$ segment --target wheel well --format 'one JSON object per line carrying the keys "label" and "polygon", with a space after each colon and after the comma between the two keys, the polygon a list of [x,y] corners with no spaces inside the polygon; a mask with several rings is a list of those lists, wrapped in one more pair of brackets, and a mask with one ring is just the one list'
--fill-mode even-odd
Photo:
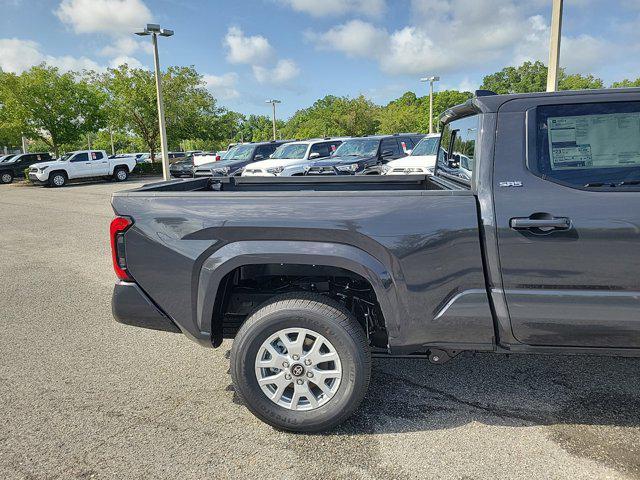
{"label": "wheel well", "polygon": [[125,169],[129,174],[129,169],[127,165],[119,164],[121,165],[116,165],[113,170],[115,172],[119,169]]}
{"label": "wheel well", "polygon": [[68,178],[68,175],[66,171],[64,170],[51,170],[53,171],[49,172],[49,177],[51,177],[51,175],[58,173],[62,173],[64,176]]}
{"label": "wheel well", "polygon": [[220,283],[217,291],[212,321],[212,340],[214,345],[219,345],[223,338],[233,338],[242,324],[257,307],[274,296],[290,292],[312,292],[324,295],[341,303],[351,312],[365,332],[372,346],[387,348],[388,338],[385,321],[374,290],[370,282],[354,272],[339,267],[316,265],[286,264],[260,264],[241,266],[228,273]]}

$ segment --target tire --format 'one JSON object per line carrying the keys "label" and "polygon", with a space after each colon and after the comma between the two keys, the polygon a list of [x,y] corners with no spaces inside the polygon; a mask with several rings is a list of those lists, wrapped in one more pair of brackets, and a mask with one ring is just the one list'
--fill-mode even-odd
{"label": "tire", "polygon": [[67,184],[67,177],[65,173],[61,171],[56,171],[58,172],[54,172],[50,173],[48,181],[50,187],[61,187]]}
{"label": "tire", "polygon": [[5,171],[0,173],[0,183],[5,184],[9,184],[13,182],[14,176],[12,172],[8,171]]}
{"label": "tire", "polygon": [[118,182],[126,181],[128,178],[129,173],[126,167],[119,167],[114,170],[113,177],[113,179]]}
{"label": "tire", "polygon": [[[341,423],[351,415],[363,400],[369,385],[371,366],[371,358],[367,338],[361,326],[342,305],[322,295],[305,293],[293,293],[274,297],[257,308],[244,323],[238,332],[231,350],[231,374],[235,390],[255,416],[275,428],[295,432],[318,432],[330,429]],[[283,349],[285,334],[291,348]],[[276,365],[281,368],[260,367],[267,364]],[[304,347],[294,346],[298,341],[304,342]],[[278,378],[278,383],[267,383],[273,378]],[[275,355],[269,355],[267,344]],[[262,387],[258,381],[260,377],[263,382]],[[294,356],[296,351],[300,353],[299,357]]]}

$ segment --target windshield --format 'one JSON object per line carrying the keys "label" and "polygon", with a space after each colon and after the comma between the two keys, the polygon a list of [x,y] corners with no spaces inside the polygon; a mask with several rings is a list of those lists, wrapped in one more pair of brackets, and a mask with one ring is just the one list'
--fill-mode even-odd
{"label": "windshield", "polygon": [[250,159],[255,148],[255,145],[245,145],[236,147],[233,153],[224,159],[243,160],[248,160]]}
{"label": "windshield", "polygon": [[221,158],[221,160],[232,158],[233,155],[237,147],[233,146],[235,147],[230,148]]}
{"label": "windshield", "polygon": [[353,140],[347,140],[338,147],[333,156],[374,156],[377,152],[380,140],[366,139],[355,139]]}
{"label": "windshield", "polygon": [[9,162],[13,157],[14,159],[15,155],[8,155],[0,157],[0,163],[5,162]]}
{"label": "windshield", "polygon": [[308,146],[307,144],[286,144],[277,148],[275,152],[271,156],[272,159],[304,159]]}
{"label": "windshield", "polygon": [[439,141],[439,137],[430,137],[426,138],[423,138],[414,148],[410,156],[420,156],[435,155],[438,145]]}

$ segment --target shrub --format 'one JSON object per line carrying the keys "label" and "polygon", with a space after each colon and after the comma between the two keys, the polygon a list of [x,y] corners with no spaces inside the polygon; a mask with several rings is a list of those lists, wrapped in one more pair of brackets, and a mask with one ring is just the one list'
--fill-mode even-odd
{"label": "shrub", "polygon": [[139,175],[162,175],[163,171],[161,162],[155,162],[151,163],[138,163],[134,169],[133,172]]}

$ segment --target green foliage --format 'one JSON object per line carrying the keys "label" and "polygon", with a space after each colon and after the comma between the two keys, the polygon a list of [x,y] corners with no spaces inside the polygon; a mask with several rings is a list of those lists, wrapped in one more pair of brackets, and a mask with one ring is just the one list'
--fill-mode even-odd
{"label": "green foliage", "polygon": [[[178,150],[183,140],[198,140],[213,143],[222,141],[230,130],[224,127],[225,120],[221,115],[225,112],[217,106],[215,100],[205,88],[201,77],[193,67],[169,67],[162,77],[167,137],[170,150]],[[154,73],[141,69],[133,69],[124,65],[97,79],[109,96],[109,109],[113,126],[120,130],[133,132],[142,139],[147,149],[153,154],[158,151],[160,144],[155,80]]]}
{"label": "green foliage", "polygon": [[612,88],[625,88],[640,87],[640,78],[638,78],[634,80],[625,79],[619,82],[615,82],[612,84]]}
{"label": "green foliage", "polygon": [[[500,71],[490,75],[485,76],[483,80],[482,89],[490,90],[500,94],[515,93],[542,92],[546,91],[547,73],[547,67],[540,61],[534,62],[526,62],[517,67],[510,66],[505,68]],[[602,80],[591,75],[585,75],[577,74],[567,75],[564,69],[560,69],[558,86],[559,90],[569,90],[582,89],[603,88],[604,85]]]}
{"label": "green foliage", "polygon": [[3,115],[7,117],[10,124],[15,133],[19,131],[30,138],[42,140],[57,154],[62,144],[76,141],[87,133],[96,131],[105,125],[105,113],[102,107],[105,101],[104,94],[87,80],[72,72],[62,73],[56,68],[42,64],[31,68],[19,75],[3,74],[2,85]]}
{"label": "green foliage", "polygon": [[380,108],[362,95],[355,98],[339,97],[329,95],[313,103],[311,107],[297,111],[287,123],[283,130],[283,136],[289,138],[303,138],[333,136],[361,136],[376,133],[379,126],[378,115]]}
{"label": "green foliage", "polygon": [[[406,92],[403,96],[391,102],[381,110],[379,133],[418,132],[425,133],[429,132],[429,96],[418,97],[412,92]],[[459,92],[452,89],[434,93],[433,118],[434,129],[438,128],[438,118],[444,111],[453,106],[464,102],[473,95],[469,92]]]}
{"label": "green foliage", "polygon": [[163,173],[162,162],[154,162],[152,163],[138,163],[133,171],[134,174],[143,175],[162,175]]}

